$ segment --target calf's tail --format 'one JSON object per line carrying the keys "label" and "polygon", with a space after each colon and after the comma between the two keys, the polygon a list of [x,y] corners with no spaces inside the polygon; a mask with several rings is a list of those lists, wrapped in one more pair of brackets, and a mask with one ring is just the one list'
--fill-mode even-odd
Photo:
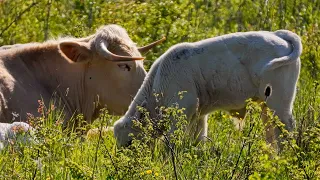
{"label": "calf's tail", "polygon": [[278,58],[276,58],[268,62],[264,67],[262,72],[268,71],[271,70],[290,64],[295,63],[300,60],[299,58],[302,52],[302,45],[300,37],[296,34],[290,31],[286,30],[279,30],[273,33],[277,36],[285,40],[291,44],[293,49],[292,51],[289,55]]}

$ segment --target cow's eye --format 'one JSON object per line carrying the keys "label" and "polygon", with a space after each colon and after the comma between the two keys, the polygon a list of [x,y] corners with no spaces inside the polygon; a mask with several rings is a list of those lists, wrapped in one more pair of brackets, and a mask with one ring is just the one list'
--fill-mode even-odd
{"label": "cow's eye", "polygon": [[124,71],[130,71],[131,70],[131,66],[130,66],[127,64],[118,64],[118,67]]}

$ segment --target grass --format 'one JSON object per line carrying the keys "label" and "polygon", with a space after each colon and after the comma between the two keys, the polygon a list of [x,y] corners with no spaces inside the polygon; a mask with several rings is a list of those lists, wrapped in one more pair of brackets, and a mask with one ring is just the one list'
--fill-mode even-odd
{"label": "grass", "polygon": [[[180,128],[175,134],[172,141],[152,138],[152,133],[146,129],[142,140],[136,140],[129,148],[118,148],[112,134],[103,132],[90,137],[80,134],[83,130],[91,128],[102,128],[110,125],[120,117],[109,116],[104,109],[94,124],[81,127],[77,132],[69,132],[62,129],[61,115],[57,109],[40,107],[38,114],[29,118],[36,130],[32,137],[35,140],[31,143],[12,141],[4,150],[0,151],[0,179],[162,179],[320,179],[320,126],[319,115],[320,109],[319,86],[319,54],[320,35],[318,25],[320,17],[320,1],[300,0],[235,0],[223,1],[217,0],[207,1],[187,0],[169,1],[151,0],[130,2],[122,0],[113,1],[65,0],[54,1],[38,0],[0,1],[0,45],[31,42],[35,41],[39,42],[62,34],[82,37],[93,34],[96,28],[105,24],[116,23],[126,28],[132,39],[140,45],[147,44],[165,35],[168,39],[152,52],[147,54],[147,59],[154,60],[173,45],[182,42],[191,42],[232,32],[259,30],[267,30],[288,29],[300,35],[303,42],[303,52],[301,58],[302,67],[294,109],[294,116],[298,125],[293,133],[282,131],[283,150],[280,154],[265,142],[264,126],[261,121],[261,108],[253,102],[248,107],[249,114],[246,118],[246,125],[242,131],[236,129],[230,117],[226,113],[218,111],[210,114],[208,138],[206,142],[195,145]],[[78,115],[77,120],[82,121],[84,116]],[[181,118],[181,128],[185,124]],[[275,117],[274,122],[281,126]],[[146,69],[152,64],[148,62]]]}
{"label": "grass", "polygon": [[[165,138],[152,138],[152,127],[145,126],[142,140],[134,140],[133,144],[127,148],[118,148],[111,132],[104,133],[100,131],[92,136],[81,135],[81,131],[73,132],[63,130],[58,111],[54,109],[49,111],[43,107],[39,118],[29,117],[37,131],[31,135],[34,139],[33,143],[11,142],[5,149],[0,152],[0,179],[316,179],[320,178],[319,169],[320,157],[319,153],[320,147],[319,102],[318,96],[313,96],[318,90],[317,84],[307,84],[299,87],[294,112],[297,123],[297,128],[293,133],[289,133],[284,130],[282,134],[284,149],[279,153],[265,142],[264,126],[261,120],[261,107],[255,103],[249,103],[247,110],[246,125],[242,131],[236,129],[229,115],[219,111],[210,115],[208,141],[195,145],[182,129],[185,125],[184,119],[180,118],[181,126],[172,136],[165,133],[165,137],[170,137],[170,141]],[[96,127],[101,129],[112,124],[119,117],[114,117],[107,114],[106,110],[102,110],[99,118],[94,124],[83,128],[91,128]],[[170,110],[178,113],[177,118],[181,116],[179,109]],[[277,118],[272,118],[277,124],[281,126]],[[81,121],[84,117],[80,116],[76,117]]]}

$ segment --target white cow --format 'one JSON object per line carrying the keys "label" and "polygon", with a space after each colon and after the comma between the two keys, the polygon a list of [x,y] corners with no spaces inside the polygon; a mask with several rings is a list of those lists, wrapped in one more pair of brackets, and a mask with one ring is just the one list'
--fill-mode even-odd
{"label": "white cow", "polygon": [[[17,140],[22,140],[22,142],[28,141],[28,137],[23,134],[26,133],[33,131],[33,129],[29,124],[22,122],[15,122],[11,123],[0,123],[0,150],[4,148],[11,140],[13,142]],[[21,135],[22,139],[18,137]]]}
{"label": "white cow", "polygon": [[[183,43],[173,46],[165,53],[152,65],[151,69],[125,115],[114,124],[114,134],[119,145],[127,145],[132,139],[127,135],[132,132],[135,136],[140,130],[133,128],[133,119],[141,120],[141,113],[138,112],[136,107],[141,106],[145,107],[153,121],[157,121],[158,114],[156,107],[163,106],[168,107],[178,102],[180,108],[185,108],[185,113],[190,124],[188,128],[189,132],[198,140],[202,140],[207,134],[207,118],[209,113],[219,109],[231,112],[238,111],[241,113],[237,117],[244,117],[245,113],[245,101],[250,98],[260,101],[265,101],[265,91],[266,87],[272,87],[272,93],[266,103],[269,108],[275,111],[275,113],[285,125],[285,129],[292,131],[296,123],[292,117],[292,109],[296,91],[296,86],[300,70],[300,56],[302,52],[302,45],[299,36],[292,32],[285,30],[281,30],[274,32],[261,31],[253,32],[242,32],[225,35],[212,38],[193,43]],[[179,91],[187,91],[182,99],[177,95]],[[154,93],[163,95],[160,100],[156,100]]]}

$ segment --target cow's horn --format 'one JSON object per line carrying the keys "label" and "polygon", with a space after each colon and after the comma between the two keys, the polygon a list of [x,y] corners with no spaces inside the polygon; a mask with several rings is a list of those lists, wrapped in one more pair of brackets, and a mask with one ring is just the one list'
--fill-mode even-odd
{"label": "cow's horn", "polygon": [[139,52],[141,53],[145,53],[155,46],[161,43],[166,40],[166,37],[163,37],[163,38],[152,43],[148,45],[141,47],[138,48]]}
{"label": "cow's horn", "polygon": [[98,50],[101,54],[103,56],[108,60],[113,61],[129,61],[142,60],[145,58],[143,57],[136,57],[126,56],[122,56],[114,54],[108,50],[108,44],[105,40],[101,41],[99,45],[101,46],[98,49]]}

